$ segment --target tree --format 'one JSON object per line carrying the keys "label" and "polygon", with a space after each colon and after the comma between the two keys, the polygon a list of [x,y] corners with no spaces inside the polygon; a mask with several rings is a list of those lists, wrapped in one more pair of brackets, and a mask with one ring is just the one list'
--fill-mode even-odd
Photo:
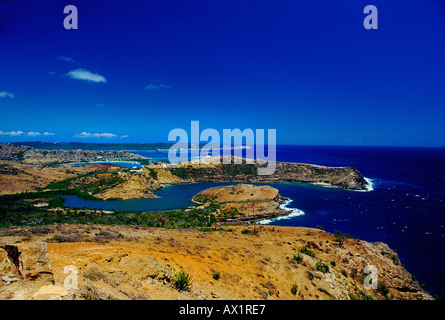
{"label": "tree", "polygon": [[345,234],[338,230],[335,231],[335,235],[334,242],[335,240],[338,244],[340,248],[343,248],[344,244],[347,242],[348,238],[349,238],[347,234]]}

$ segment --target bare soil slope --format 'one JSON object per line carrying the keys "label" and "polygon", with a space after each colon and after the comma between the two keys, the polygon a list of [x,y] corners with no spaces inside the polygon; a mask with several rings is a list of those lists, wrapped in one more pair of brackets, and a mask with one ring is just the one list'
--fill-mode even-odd
{"label": "bare soil slope", "polygon": [[[202,232],[197,230],[173,230],[138,227],[109,227],[93,225],[77,226],[60,226],[11,229],[2,229],[1,245],[28,242],[47,242],[49,263],[53,274],[53,280],[37,276],[31,279],[19,279],[9,282],[3,275],[0,284],[0,299],[18,298],[23,299],[299,299],[349,299],[353,298],[396,299],[432,299],[398,262],[396,253],[383,243],[370,243],[359,240],[348,240],[341,248],[332,234],[316,229],[293,227],[274,227],[270,226],[256,227],[260,232],[247,234],[241,232],[246,227],[233,227],[233,231]],[[364,269],[366,265],[374,265],[378,272],[379,290],[365,289],[363,283],[365,278]],[[71,265],[78,269],[79,289],[64,290],[65,267]],[[191,284],[188,290],[180,291],[175,288],[175,276],[181,270],[192,276]],[[293,258],[304,247],[307,253],[300,253],[302,260]]]}

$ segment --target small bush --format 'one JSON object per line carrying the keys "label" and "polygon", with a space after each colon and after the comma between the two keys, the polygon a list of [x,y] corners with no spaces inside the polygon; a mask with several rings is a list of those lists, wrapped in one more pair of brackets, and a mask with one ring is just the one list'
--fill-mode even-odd
{"label": "small bush", "polygon": [[317,270],[323,272],[321,273],[325,273],[329,272],[329,266],[323,263],[318,262],[317,261],[315,265]]}
{"label": "small bush", "polygon": [[393,262],[395,265],[399,265],[400,263],[400,261],[396,254],[393,254],[391,258]]}
{"label": "small bush", "polygon": [[334,241],[338,243],[338,246],[342,248],[347,241],[349,237],[348,236],[348,235],[341,232],[337,230],[336,229],[334,237]]}
{"label": "small bush", "polygon": [[191,281],[192,277],[187,273],[186,274],[183,270],[175,275],[174,283],[173,283],[175,288],[179,291],[182,291],[189,290],[191,285]]}
{"label": "small bush", "polygon": [[212,274],[213,279],[218,280],[220,279],[220,271],[216,270],[214,270]]}
{"label": "small bush", "polygon": [[379,281],[377,286],[377,290],[385,296],[387,296],[389,294],[389,290],[387,286],[383,281]]}
{"label": "small bush", "polygon": [[348,297],[349,295],[350,300],[359,300],[359,298],[352,293],[348,293]]}
{"label": "small bush", "polygon": [[315,257],[315,254],[310,250],[306,248],[308,247],[303,246],[300,250],[301,253],[308,255],[312,257]]}
{"label": "small bush", "polygon": [[334,267],[336,266],[336,262],[334,261],[330,261],[331,266]]}
{"label": "small bush", "polygon": [[303,256],[299,253],[298,253],[294,255],[294,259],[297,263],[301,263],[303,260]]}
{"label": "small bush", "polygon": [[298,291],[298,285],[294,284],[293,284],[291,289],[291,293],[294,295],[296,295]]}
{"label": "small bush", "polygon": [[249,229],[244,229],[240,232],[243,234],[252,234],[254,235],[258,234],[259,230],[258,232],[258,229],[251,230]]}

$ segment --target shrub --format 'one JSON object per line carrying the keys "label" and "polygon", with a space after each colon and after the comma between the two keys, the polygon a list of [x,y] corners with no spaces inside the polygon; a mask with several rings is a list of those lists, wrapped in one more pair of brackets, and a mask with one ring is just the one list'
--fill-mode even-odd
{"label": "shrub", "polygon": [[185,271],[181,271],[175,275],[174,283],[173,283],[175,288],[179,291],[183,291],[188,290],[190,289],[191,281],[192,277],[187,273],[183,272]]}
{"label": "shrub", "polygon": [[377,290],[385,296],[387,296],[389,294],[389,290],[387,286],[383,281],[379,281],[377,286]]}
{"label": "shrub", "polygon": [[298,286],[297,284],[293,284],[291,289],[291,293],[294,295],[296,295],[298,290]]}
{"label": "shrub", "polygon": [[299,253],[298,253],[294,255],[294,259],[297,263],[301,263],[303,260],[303,256]]}
{"label": "shrub", "polygon": [[259,230],[258,232],[258,229],[255,228],[254,230],[248,229],[244,229],[240,232],[243,234],[254,234],[254,235],[258,234]]}
{"label": "shrub", "polygon": [[313,251],[309,250],[307,247],[303,246],[300,250],[301,253],[306,254],[312,257],[315,257],[315,253],[314,255]]}
{"label": "shrub", "polygon": [[342,248],[344,244],[345,244],[348,239],[349,238],[347,234],[343,234],[343,233],[337,230],[335,232],[334,241],[338,243],[339,247],[341,247]]}
{"label": "shrub", "polygon": [[329,266],[323,263],[318,262],[317,261],[315,265],[317,270],[323,272],[321,273],[325,273],[329,272]]}
{"label": "shrub", "polygon": [[218,280],[220,279],[220,271],[216,270],[214,270],[212,274],[213,279]]}
{"label": "shrub", "polygon": [[335,267],[336,266],[336,262],[334,261],[330,261],[331,266]]}
{"label": "shrub", "polygon": [[352,300],[359,300],[358,297],[353,294],[354,293],[349,292],[348,295],[351,301]]}
{"label": "shrub", "polygon": [[392,255],[391,259],[392,259],[394,264],[397,265],[401,264],[400,263],[400,261],[396,254]]}

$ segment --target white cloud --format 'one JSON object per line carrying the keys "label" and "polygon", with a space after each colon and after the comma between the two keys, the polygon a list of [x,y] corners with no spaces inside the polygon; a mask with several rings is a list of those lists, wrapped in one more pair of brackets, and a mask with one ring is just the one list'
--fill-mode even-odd
{"label": "white cloud", "polygon": [[6,91],[0,91],[0,98],[4,98],[8,97],[10,98],[14,98],[14,95],[13,94]]}
{"label": "white cloud", "polygon": [[28,132],[27,135],[30,136],[39,136],[42,134],[39,132]]}
{"label": "white cloud", "polygon": [[14,131],[6,132],[0,131],[0,135],[15,136],[20,136],[24,133],[21,131]]}
{"label": "white cloud", "polygon": [[72,70],[66,74],[73,79],[82,80],[99,83],[102,82],[107,83],[107,81],[105,77],[96,73],[93,73],[85,69],[80,68],[78,69]]}
{"label": "white cloud", "polygon": [[81,138],[112,138],[117,137],[117,135],[110,133],[91,133],[83,132],[79,134],[75,134],[74,137]]}
{"label": "white cloud", "polygon": [[107,138],[111,138],[116,137],[116,135],[111,133],[95,133],[94,132],[93,137],[98,138],[103,138],[101,137]]}
{"label": "white cloud", "polygon": [[[27,133],[26,133],[22,131],[18,130],[16,131],[12,131],[6,132],[0,131],[0,136],[29,136],[33,137],[40,136],[43,134],[39,132],[35,132],[31,131]],[[43,135],[46,136],[51,136],[55,135],[54,133],[44,132]]]}
{"label": "white cloud", "polygon": [[74,63],[78,62],[77,61],[69,57],[63,56],[58,56],[57,58],[64,61]]}
{"label": "white cloud", "polygon": [[153,84],[153,83],[144,87],[144,90],[150,90],[150,91],[154,90],[163,89],[167,89],[172,88],[172,86],[160,83],[158,84]]}
{"label": "white cloud", "polygon": [[74,137],[83,138],[87,138],[91,137],[91,133],[83,132],[79,134],[75,134]]}
{"label": "white cloud", "polygon": [[127,138],[130,136],[128,135],[124,135],[120,136],[120,138]]}

